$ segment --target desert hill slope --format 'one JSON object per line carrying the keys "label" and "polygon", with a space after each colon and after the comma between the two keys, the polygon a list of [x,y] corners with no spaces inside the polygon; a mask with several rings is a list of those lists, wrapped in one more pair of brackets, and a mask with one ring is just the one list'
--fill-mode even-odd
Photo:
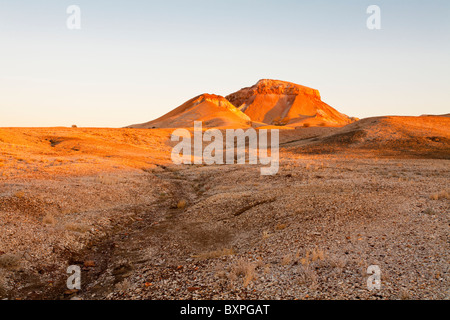
{"label": "desert hill slope", "polygon": [[306,139],[301,139],[292,141],[285,144],[286,147],[291,146],[295,150],[299,152],[316,153],[332,153],[344,151],[359,154],[366,152],[374,153],[379,156],[391,156],[437,158],[450,159],[450,118],[439,116],[422,116],[418,117],[400,116],[386,116],[378,117],[366,118],[341,128],[337,129],[331,133]]}
{"label": "desert hill slope", "polygon": [[203,94],[189,100],[180,106],[159,118],[149,122],[130,126],[132,128],[170,128],[193,127],[193,121],[202,121],[205,127],[249,127],[250,118],[238,109],[222,96],[210,94]]}
{"label": "desert hill slope", "polygon": [[339,112],[322,101],[318,90],[292,83],[278,80],[262,79],[252,87],[244,88],[225,97],[254,121],[262,122],[268,124],[287,124],[290,126],[302,125],[306,123],[310,125],[344,126],[354,121],[346,115]]}

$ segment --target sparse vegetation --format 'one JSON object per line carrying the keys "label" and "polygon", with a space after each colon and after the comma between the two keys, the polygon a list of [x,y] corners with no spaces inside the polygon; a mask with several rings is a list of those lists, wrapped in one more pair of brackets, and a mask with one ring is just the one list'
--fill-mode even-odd
{"label": "sparse vegetation", "polygon": [[0,255],[0,268],[2,269],[11,270],[15,270],[19,268],[21,264],[21,259],[19,255],[15,254],[2,254],[4,255]]}
{"label": "sparse vegetation", "polygon": [[91,227],[87,225],[79,223],[68,223],[65,225],[65,229],[67,230],[76,232],[81,233],[85,233],[91,230]]}
{"label": "sparse vegetation", "polygon": [[443,190],[437,193],[430,195],[430,199],[433,200],[440,200],[445,199],[449,200],[450,198],[450,189],[446,190]]}
{"label": "sparse vegetation", "polygon": [[48,213],[44,216],[43,221],[44,224],[54,225],[56,224],[56,220],[52,214]]}
{"label": "sparse vegetation", "polygon": [[178,201],[177,206],[178,209],[185,209],[185,208],[187,205],[187,201],[183,199],[183,200]]}
{"label": "sparse vegetation", "polygon": [[18,191],[14,193],[14,197],[21,199],[24,198],[25,194],[25,192],[23,191]]}
{"label": "sparse vegetation", "polygon": [[231,275],[235,277],[242,277],[243,279],[243,286],[246,287],[256,278],[256,264],[242,258],[237,261],[235,265],[232,266],[231,271]]}
{"label": "sparse vegetation", "polygon": [[275,228],[278,232],[279,231],[283,230],[288,226],[285,224],[277,224]]}
{"label": "sparse vegetation", "polygon": [[283,256],[281,263],[282,265],[287,266],[285,265],[289,265],[291,264],[293,259],[291,254],[286,254],[288,255]]}

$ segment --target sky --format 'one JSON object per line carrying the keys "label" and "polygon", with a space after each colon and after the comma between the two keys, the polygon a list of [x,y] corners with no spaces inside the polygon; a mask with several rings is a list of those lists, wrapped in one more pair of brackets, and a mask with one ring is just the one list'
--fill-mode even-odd
{"label": "sky", "polygon": [[[166,1],[138,0],[0,0],[0,127],[34,127],[55,126],[120,127],[149,121],[162,115],[195,96],[204,93],[225,95],[255,84],[258,80],[267,78],[293,82],[320,90],[323,101],[345,114],[361,118],[383,115],[405,115],[442,114],[450,112],[450,1],[446,0],[378,0],[321,0],[309,1],[221,0]],[[381,29],[370,30],[365,23],[370,15],[366,11],[371,4],[381,8]],[[67,29],[67,7],[77,5],[81,9],[80,30]]]}

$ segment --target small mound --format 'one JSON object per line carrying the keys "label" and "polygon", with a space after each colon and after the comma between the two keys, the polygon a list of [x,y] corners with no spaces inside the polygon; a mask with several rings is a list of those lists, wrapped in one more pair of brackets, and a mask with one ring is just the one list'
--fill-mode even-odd
{"label": "small mound", "polygon": [[450,117],[430,116],[410,117],[390,116],[386,117],[367,118],[346,126],[331,134],[292,145],[291,146],[296,152],[315,153],[335,153],[349,151],[362,153],[367,152],[374,153],[379,156],[399,156],[429,158],[450,159]]}

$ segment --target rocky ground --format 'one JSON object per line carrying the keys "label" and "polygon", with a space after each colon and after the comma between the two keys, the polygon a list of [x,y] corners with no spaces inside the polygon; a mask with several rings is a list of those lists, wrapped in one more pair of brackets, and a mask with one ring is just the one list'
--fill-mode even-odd
{"label": "rocky ground", "polygon": [[[36,161],[27,161],[20,167],[7,161],[18,155],[9,148],[9,158],[3,158],[0,196],[0,298],[17,299],[449,299],[449,256],[450,168],[448,160],[388,158],[351,153],[319,155],[282,148],[279,174],[262,177],[258,166],[242,165],[209,166],[197,165],[173,166],[160,160],[143,163],[134,143],[133,149],[125,148],[116,162],[100,153],[94,159],[91,152],[77,156],[92,165],[77,169],[69,160],[75,155],[63,153],[61,169],[55,169],[59,162],[44,162],[48,169]],[[82,266],[82,290],[68,290],[66,285],[68,265]],[[381,271],[381,289],[370,291],[367,286],[367,267],[377,264]],[[35,165],[39,170],[35,177],[28,174]],[[125,158],[133,159],[132,165],[124,166]],[[281,140],[289,141],[294,134],[290,133]],[[57,155],[39,154],[43,159]]]}

